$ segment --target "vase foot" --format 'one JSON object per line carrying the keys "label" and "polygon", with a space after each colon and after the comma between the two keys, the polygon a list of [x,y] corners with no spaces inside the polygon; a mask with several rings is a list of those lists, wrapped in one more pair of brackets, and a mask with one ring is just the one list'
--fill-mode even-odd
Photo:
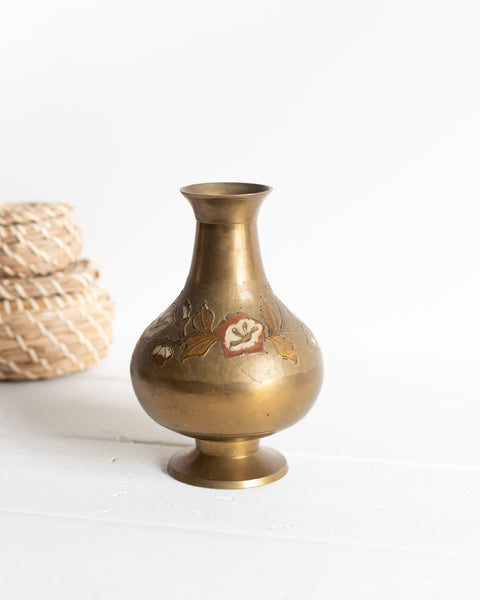
{"label": "vase foot", "polygon": [[189,451],[181,451],[172,456],[168,465],[168,473],[174,478],[184,483],[196,486],[221,489],[239,489],[259,486],[274,482],[284,476],[288,470],[287,462],[284,456],[273,449],[260,447],[258,439],[238,442],[196,440],[197,447]]}

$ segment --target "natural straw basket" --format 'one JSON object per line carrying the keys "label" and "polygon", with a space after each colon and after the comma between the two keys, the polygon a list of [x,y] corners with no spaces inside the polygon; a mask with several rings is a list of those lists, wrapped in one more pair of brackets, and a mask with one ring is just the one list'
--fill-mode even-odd
{"label": "natural straw basket", "polygon": [[88,260],[82,259],[73,263],[63,270],[50,275],[40,276],[26,279],[16,278],[8,278],[0,279],[0,300],[9,300],[37,298],[58,294],[62,295],[67,293],[71,293],[88,290],[89,286],[99,278],[99,271],[98,267]]}
{"label": "natural straw basket", "polygon": [[51,273],[66,267],[77,259],[82,248],[81,232],[76,222],[70,214],[73,207],[65,204],[27,203],[23,204],[11,203],[0,205],[0,277],[7,277],[24,278]]}
{"label": "natural straw basket", "polygon": [[0,380],[19,380],[49,378],[86,369],[100,361],[106,354],[112,339],[113,306],[107,292],[97,283],[98,271],[89,261],[80,261],[63,272],[57,273],[51,276],[7,282],[3,279],[0,283],[0,343]]}

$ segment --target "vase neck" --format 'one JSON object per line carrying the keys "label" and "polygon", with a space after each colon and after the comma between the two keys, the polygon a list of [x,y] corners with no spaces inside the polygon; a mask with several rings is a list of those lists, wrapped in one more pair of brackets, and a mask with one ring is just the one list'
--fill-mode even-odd
{"label": "vase neck", "polygon": [[181,189],[182,194],[191,202],[197,221],[196,238],[191,268],[186,284],[187,288],[216,288],[220,294],[233,293],[236,297],[252,295],[260,285],[263,289],[268,285],[263,268],[259,246],[256,221],[258,211],[263,200],[272,189],[265,185],[245,183],[206,183],[188,186]]}
{"label": "vase neck", "polygon": [[260,252],[256,221],[246,223],[228,224],[217,224],[197,222],[195,242],[191,268],[187,281],[187,285],[216,286],[220,287],[227,286],[248,292],[254,287],[263,286],[267,283]]}

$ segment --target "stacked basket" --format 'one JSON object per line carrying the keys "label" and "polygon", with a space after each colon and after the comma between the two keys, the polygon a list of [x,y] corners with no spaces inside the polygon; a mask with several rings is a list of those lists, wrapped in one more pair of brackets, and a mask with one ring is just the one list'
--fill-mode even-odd
{"label": "stacked basket", "polygon": [[85,369],[100,361],[108,351],[112,336],[113,306],[108,294],[98,283],[99,271],[89,260],[78,260],[82,245],[80,229],[71,215],[72,206],[62,204],[32,204],[0,204],[0,380],[17,380],[49,378]]}

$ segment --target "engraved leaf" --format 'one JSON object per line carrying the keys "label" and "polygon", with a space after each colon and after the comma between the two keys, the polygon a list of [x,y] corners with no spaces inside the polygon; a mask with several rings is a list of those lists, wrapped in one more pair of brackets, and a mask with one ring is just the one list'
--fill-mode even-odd
{"label": "engraved leaf", "polygon": [[279,355],[295,363],[297,362],[297,356],[294,350],[292,342],[288,339],[282,336],[273,336],[268,338],[274,345]]}
{"label": "engraved leaf", "polygon": [[193,320],[193,324],[196,329],[208,333],[212,333],[212,325],[214,316],[213,312],[208,307],[204,300],[201,305],[199,310],[195,316]]}
{"label": "engraved leaf", "polygon": [[268,327],[270,336],[278,332],[279,328],[279,322],[276,314],[273,308],[268,304],[265,301],[260,308],[261,313]]}
{"label": "engraved leaf", "polygon": [[187,340],[185,347],[181,355],[181,359],[183,360],[190,357],[197,356],[201,356],[205,354],[208,350],[218,339],[214,334],[201,332],[197,332]]}

